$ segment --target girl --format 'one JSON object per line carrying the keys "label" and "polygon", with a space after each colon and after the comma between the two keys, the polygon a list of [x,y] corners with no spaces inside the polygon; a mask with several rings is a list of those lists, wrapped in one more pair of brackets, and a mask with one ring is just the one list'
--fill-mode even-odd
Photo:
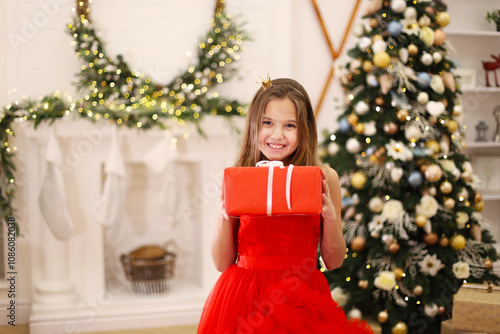
{"label": "girl", "polygon": [[[330,167],[323,167],[323,203],[321,215],[288,215],[259,217],[246,215],[238,217],[228,217],[223,208],[224,194],[221,195],[221,211],[219,215],[212,244],[212,256],[215,266],[222,274],[212,290],[206,302],[198,329],[198,334],[289,333],[373,333],[367,325],[356,320],[347,322],[344,312],[332,299],[327,281],[316,265],[318,245],[323,260],[328,270],[338,268],[343,262],[346,247],[343,237],[340,218],[341,198],[338,174]],[[291,79],[276,79],[271,81],[268,76],[256,93],[249,107],[241,149],[235,167],[255,166],[260,160],[280,160],[286,165],[309,166],[320,165],[317,156],[317,133],[314,115],[308,94],[299,83]]]}

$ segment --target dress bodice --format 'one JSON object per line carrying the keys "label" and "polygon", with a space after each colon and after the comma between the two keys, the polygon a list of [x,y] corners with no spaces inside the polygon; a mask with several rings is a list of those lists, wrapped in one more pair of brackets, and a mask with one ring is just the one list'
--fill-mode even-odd
{"label": "dress bodice", "polygon": [[245,215],[240,217],[240,222],[238,234],[238,265],[250,269],[286,269],[295,265],[300,264],[307,259],[316,259],[317,255],[317,250],[320,233],[320,215],[291,215],[269,216],[247,216]]}

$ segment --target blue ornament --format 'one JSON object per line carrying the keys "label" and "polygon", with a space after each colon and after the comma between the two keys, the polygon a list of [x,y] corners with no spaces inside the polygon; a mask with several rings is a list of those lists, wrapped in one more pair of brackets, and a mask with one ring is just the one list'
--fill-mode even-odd
{"label": "blue ornament", "polygon": [[412,149],[412,151],[413,155],[417,157],[425,157],[429,156],[429,150],[423,147],[416,147]]}
{"label": "blue ornament", "polygon": [[427,88],[429,87],[431,82],[431,79],[430,75],[426,72],[419,72],[417,75],[417,79],[418,85],[422,88]]}
{"label": "blue ornament", "polygon": [[399,36],[401,33],[403,28],[401,23],[397,21],[391,21],[388,25],[387,29],[390,35],[390,36],[395,37]]}
{"label": "blue ornament", "polygon": [[414,171],[409,175],[408,180],[409,184],[414,188],[416,188],[420,186],[423,182],[423,174],[418,171]]}
{"label": "blue ornament", "polygon": [[369,156],[374,154],[375,152],[375,147],[371,146],[372,147],[368,147],[366,150],[366,154]]}
{"label": "blue ornament", "polygon": [[351,195],[350,197],[343,197],[342,200],[342,206],[345,207],[352,206],[354,203],[354,199]]}
{"label": "blue ornament", "polygon": [[339,122],[339,131],[342,133],[347,133],[351,128],[351,127],[347,119],[348,118],[341,118]]}

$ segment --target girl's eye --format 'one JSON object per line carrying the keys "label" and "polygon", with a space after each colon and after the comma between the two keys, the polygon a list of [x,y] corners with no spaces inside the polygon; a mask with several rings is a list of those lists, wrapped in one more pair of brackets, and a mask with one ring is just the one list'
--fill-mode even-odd
{"label": "girl's eye", "polygon": [[262,124],[265,125],[272,125],[271,121],[263,121]]}
{"label": "girl's eye", "polygon": [[296,128],[296,124],[290,123],[285,125],[287,128]]}

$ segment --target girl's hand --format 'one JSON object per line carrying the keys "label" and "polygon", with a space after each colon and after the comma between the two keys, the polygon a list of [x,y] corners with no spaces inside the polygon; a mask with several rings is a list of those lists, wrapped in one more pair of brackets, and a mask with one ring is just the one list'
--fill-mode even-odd
{"label": "girl's hand", "polygon": [[323,202],[322,209],[322,216],[324,220],[334,220],[337,218],[336,211],[331,198],[330,190],[327,176],[324,170],[322,170],[322,174],[323,178],[322,183],[322,192],[323,190],[322,197]]}

